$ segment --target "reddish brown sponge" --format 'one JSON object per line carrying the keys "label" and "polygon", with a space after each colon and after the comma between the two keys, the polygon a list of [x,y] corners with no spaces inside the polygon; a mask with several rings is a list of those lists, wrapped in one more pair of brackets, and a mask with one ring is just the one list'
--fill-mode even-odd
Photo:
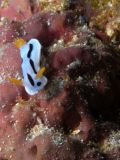
{"label": "reddish brown sponge", "polygon": [[69,65],[72,62],[77,60],[77,59],[81,61],[79,62],[84,61],[85,64],[88,65],[91,63],[91,57],[90,53],[79,47],[71,47],[69,48],[63,49],[58,51],[57,53],[53,53],[53,57],[51,58],[50,58],[52,62],[51,62],[52,64],[51,65],[53,69],[61,71],[59,70],[61,70],[66,68],[68,64]]}
{"label": "reddish brown sponge", "polygon": [[[49,13],[43,13],[34,15],[34,16],[27,20],[28,21],[23,22],[23,26],[22,27],[24,28],[23,33],[23,37],[27,39],[27,40],[33,37],[39,39],[43,45],[48,45],[52,44],[55,40],[60,38],[62,36],[66,36],[63,34],[71,34],[68,32],[72,32],[73,26],[73,25],[75,22],[75,17],[74,19],[70,16],[74,13],[72,12],[58,13],[54,14],[51,12],[47,12]],[[68,18],[73,21],[73,24],[67,24],[67,22],[66,22]]]}
{"label": "reddish brown sponge", "polygon": [[[11,1],[1,1],[0,14],[2,17],[6,17],[7,18],[11,21],[13,20],[22,21],[27,18],[28,18],[32,15],[31,13],[31,9],[29,1],[27,1],[21,0],[20,2],[17,0],[13,0]],[[19,2],[19,7],[17,6],[18,4]]]}

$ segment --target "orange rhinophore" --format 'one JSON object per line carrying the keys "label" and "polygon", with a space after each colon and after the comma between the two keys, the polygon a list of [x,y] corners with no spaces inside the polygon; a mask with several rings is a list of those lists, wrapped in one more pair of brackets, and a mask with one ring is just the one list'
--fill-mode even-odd
{"label": "orange rhinophore", "polygon": [[17,48],[19,49],[25,44],[27,43],[21,38],[17,38],[17,40],[16,38],[14,42],[13,42],[16,47]]}

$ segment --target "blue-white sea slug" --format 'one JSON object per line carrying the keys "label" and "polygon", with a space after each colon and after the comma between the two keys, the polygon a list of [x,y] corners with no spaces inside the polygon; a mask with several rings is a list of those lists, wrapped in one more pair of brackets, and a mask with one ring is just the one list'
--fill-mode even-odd
{"label": "blue-white sea slug", "polygon": [[[40,42],[36,39],[32,39],[28,42],[27,43],[22,39],[18,39],[14,41],[16,47],[20,49],[20,55],[22,59],[21,69],[22,69],[23,78],[22,83],[25,88],[26,92],[31,95],[37,94],[38,92],[44,88],[47,83],[47,79],[43,74],[45,71],[45,67],[40,68],[41,50],[41,46]],[[11,82],[16,83],[14,84],[19,84],[20,80],[12,79],[11,77]]]}

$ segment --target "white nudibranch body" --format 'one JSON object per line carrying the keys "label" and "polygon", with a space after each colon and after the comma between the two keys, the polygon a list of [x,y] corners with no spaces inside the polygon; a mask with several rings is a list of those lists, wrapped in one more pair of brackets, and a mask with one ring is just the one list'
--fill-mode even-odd
{"label": "white nudibranch body", "polygon": [[37,78],[36,77],[37,74],[40,70],[40,66],[41,50],[41,45],[37,39],[31,39],[30,41],[23,45],[20,49],[20,53],[22,60],[21,69],[22,67],[23,79],[23,84],[27,93],[31,95],[37,94],[38,92],[44,88],[47,83],[47,79],[46,77],[42,75],[41,77]]}

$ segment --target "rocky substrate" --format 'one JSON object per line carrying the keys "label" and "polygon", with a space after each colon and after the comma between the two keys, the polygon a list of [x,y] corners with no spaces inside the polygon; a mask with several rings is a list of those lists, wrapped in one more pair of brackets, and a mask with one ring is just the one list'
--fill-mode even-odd
{"label": "rocky substrate", "polygon": [[[43,0],[20,0],[0,0],[0,160],[88,160],[120,160],[120,74],[119,37],[119,15],[115,12],[117,5],[115,0],[113,1],[106,0],[104,5],[96,0],[92,1],[73,0],[53,0],[49,1]],[[25,91],[24,87],[11,84],[8,80],[9,77],[22,78],[20,52],[15,47],[13,43],[15,38],[20,37],[27,41],[33,38],[37,38],[42,45],[42,56],[41,65],[47,68],[45,75],[48,79],[48,84],[44,89],[34,96],[29,96]],[[107,9],[112,15],[107,13],[108,21],[105,18]],[[111,22],[111,17],[116,19]]]}

